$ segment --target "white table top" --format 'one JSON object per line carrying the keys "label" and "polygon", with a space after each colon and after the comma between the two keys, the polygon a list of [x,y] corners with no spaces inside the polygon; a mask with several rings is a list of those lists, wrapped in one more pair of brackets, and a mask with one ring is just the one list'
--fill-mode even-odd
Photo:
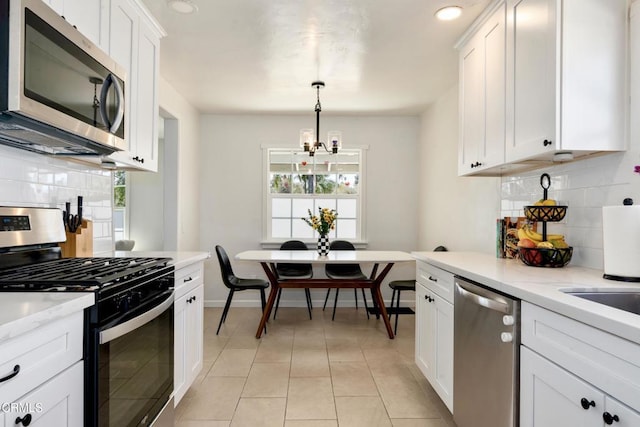
{"label": "white table top", "polygon": [[327,256],[320,256],[315,250],[295,250],[291,251],[283,250],[252,250],[239,253],[234,258],[240,261],[249,261],[283,263],[314,263],[318,264],[337,263],[384,263],[413,262],[416,260],[409,253],[400,251],[380,251],[364,250],[360,251],[340,250],[330,251]]}

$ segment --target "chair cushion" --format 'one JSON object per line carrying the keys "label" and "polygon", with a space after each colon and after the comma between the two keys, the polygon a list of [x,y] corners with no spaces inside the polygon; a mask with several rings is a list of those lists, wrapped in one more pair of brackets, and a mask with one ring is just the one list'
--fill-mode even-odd
{"label": "chair cushion", "polygon": [[230,280],[234,289],[236,290],[253,289],[264,289],[269,287],[269,282],[261,279],[253,279],[239,278],[235,277],[234,279]]}
{"label": "chair cushion", "polygon": [[389,282],[389,287],[393,289],[402,291],[403,290],[415,290],[415,281],[413,280],[397,280]]}
{"label": "chair cushion", "polygon": [[368,278],[360,271],[340,272],[333,272],[327,269],[325,272],[326,276],[332,279],[337,279],[358,280],[363,280]]}

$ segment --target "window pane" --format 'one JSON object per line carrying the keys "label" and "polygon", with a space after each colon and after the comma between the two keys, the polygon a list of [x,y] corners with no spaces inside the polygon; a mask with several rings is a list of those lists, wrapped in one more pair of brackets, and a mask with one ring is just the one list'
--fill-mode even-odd
{"label": "window pane", "polygon": [[334,194],[337,186],[335,174],[320,174],[315,176],[315,183],[314,192],[317,194]]}
{"label": "window pane", "polygon": [[[319,208],[326,208],[336,210],[336,203],[337,203],[336,199],[315,199],[314,201],[315,209],[312,210],[314,214],[317,214]],[[338,210],[338,216],[340,216],[340,212]]]}
{"label": "window pane", "polygon": [[338,174],[338,181],[337,194],[358,194],[359,190],[359,174],[350,173],[348,174]]}
{"label": "window pane", "polygon": [[336,229],[337,237],[343,239],[352,239],[357,237],[356,230],[357,230],[356,223],[356,219],[338,219]]}
{"label": "window pane", "polygon": [[292,221],[292,238],[307,238],[309,239],[314,237],[314,232],[312,228],[301,219],[293,218]]}
{"label": "window pane", "polygon": [[337,202],[338,209],[337,210],[339,213],[339,218],[343,219],[344,218],[357,218],[357,203],[356,199],[338,199]]}
{"label": "window pane", "polygon": [[274,194],[284,194],[291,193],[291,175],[283,174],[276,174],[272,173],[270,177],[270,192]]}
{"label": "window pane", "polygon": [[272,219],[272,237],[277,238],[291,238],[291,219]]}
{"label": "window pane", "polygon": [[290,173],[292,170],[292,153],[287,151],[282,152],[278,151],[272,151],[270,154],[270,160],[269,171],[273,173]]}
{"label": "window pane", "polygon": [[287,198],[273,198],[272,201],[272,217],[287,218],[291,218],[291,199]]}
{"label": "window pane", "polygon": [[126,205],[126,187],[122,186],[117,186],[119,187],[114,187],[114,207],[124,208]]}
{"label": "window pane", "polygon": [[313,199],[293,199],[292,204],[292,217],[297,218],[308,217],[308,209],[315,213],[314,210],[314,203]]}

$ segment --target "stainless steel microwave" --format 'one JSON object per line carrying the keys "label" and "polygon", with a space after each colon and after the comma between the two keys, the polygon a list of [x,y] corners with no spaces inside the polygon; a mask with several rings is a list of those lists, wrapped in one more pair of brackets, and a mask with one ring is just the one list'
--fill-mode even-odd
{"label": "stainless steel microwave", "polygon": [[125,98],[127,94],[126,71],[64,19],[40,0],[0,0],[0,143],[36,152],[57,155],[105,155],[125,148]]}

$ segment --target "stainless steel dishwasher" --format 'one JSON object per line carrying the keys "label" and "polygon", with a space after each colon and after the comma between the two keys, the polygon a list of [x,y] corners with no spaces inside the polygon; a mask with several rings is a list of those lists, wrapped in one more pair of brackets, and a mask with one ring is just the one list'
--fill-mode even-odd
{"label": "stainless steel dishwasher", "polygon": [[456,276],[454,296],[454,364],[453,417],[458,427],[518,427],[519,383],[520,301],[477,284]]}

